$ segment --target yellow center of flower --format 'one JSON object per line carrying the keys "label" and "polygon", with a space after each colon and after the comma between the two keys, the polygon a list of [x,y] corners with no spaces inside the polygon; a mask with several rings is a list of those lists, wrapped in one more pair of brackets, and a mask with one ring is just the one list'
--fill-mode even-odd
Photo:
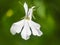
{"label": "yellow center of flower", "polygon": [[25,16],[26,21],[27,20],[29,20],[31,19],[27,16]]}

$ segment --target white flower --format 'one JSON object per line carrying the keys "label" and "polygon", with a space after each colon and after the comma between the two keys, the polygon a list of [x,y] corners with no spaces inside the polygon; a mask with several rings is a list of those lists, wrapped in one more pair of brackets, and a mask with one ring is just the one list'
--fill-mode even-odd
{"label": "white flower", "polygon": [[38,29],[40,29],[40,25],[39,24],[34,22],[33,20],[32,22],[32,18],[33,8],[36,6],[31,7],[28,11],[28,7],[26,3],[25,1],[24,5],[25,13],[25,18],[22,20],[15,23],[14,22],[10,30],[13,35],[15,35],[17,33],[21,33],[21,37],[26,40],[28,40],[29,39],[31,34],[33,34],[35,36],[41,36],[43,33]]}

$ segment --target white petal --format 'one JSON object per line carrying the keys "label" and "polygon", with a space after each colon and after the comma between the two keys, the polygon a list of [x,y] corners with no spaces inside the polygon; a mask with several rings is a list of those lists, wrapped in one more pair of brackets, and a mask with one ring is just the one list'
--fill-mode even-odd
{"label": "white petal", "polygon": [[10,33],[11,31],[12,35],[15,35],[16,33],[15,28],[14,24],[15,25],[14,23],[10,29]]}
{"label": "white petal", "polygon": [[28,12],[28,17],[29,15],[30,19],[32,18],[33,8],[35,8],[35,6],[34,6],[30,8]]}
{"label": "white petal", "polygon": [[33,6],[32,9],[36,7],[34,6]]}
{"label": "white petal", "polygon": [[27,15],[28,10],[28,6],[25,1],[24,6],[24,7],[26,15]]}
{"label": "white petal", "polygon": [[28,40],[30,38],[31,32],[29,27],[28,22],[25,21],[25,24],[23,29],[21,33],[21,35],[23,39]]}
{"label": "white petal", "polygon": [[30,8],[28,12],[28,15],[32,15],[33,11],[33,7],[34,8],[36,7],[34,6]]}
{"label": "white petal", "polygon": [[42,34],[42,32],[38,29],[36,28],[34,24],[30,22],[29,24],[31,28],[33,35],[37,36],[41,36]]}
{"label": "white petal", "polygon": [[24,20],[21,20],[21,21],[14,23],[13,24],[10,30],[13,35],[17,34],[15,33],[20,33],[23,26],[24,21],[23,23]]}
{"label": "white petal", "polygon": [[41,26],[37,23],[33,21],[30,22],[34,25],[35,28],[40,29]]}

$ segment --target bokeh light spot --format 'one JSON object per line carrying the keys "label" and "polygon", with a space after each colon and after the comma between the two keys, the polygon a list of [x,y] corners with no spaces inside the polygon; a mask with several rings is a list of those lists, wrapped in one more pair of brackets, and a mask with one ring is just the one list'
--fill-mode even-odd
{"label": "bokeh light spot", "polygon": [[14,10],[10,9],[6,12],[6,16],[11,17],[13,15],[13,11]]}

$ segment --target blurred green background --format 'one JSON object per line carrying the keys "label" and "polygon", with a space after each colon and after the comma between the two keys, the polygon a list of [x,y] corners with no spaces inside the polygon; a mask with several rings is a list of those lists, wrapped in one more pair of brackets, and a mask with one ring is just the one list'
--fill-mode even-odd
{"label": "blurred green background", "polygon": [[[60,45],[60,0],[5,0],[0,0],[0,45]],[[33,21],[34,21],[40,24],[41,26],[41,30],[43,33],[44,34],[40,37],[34,36],[32,35],[29,40],[26,41],[21,38],[20,34],[16,34],[14,37],[10,32],[10,28],[13,23],[18,21],[22,19],[21,18],[25,16],[25,14],[24,9],[22,5],[25,3],[23,2],[27,2],[27,3],[29,6],[30,7],[34,6],[32,5],[36,6],[34,13],[33,13],[35,17],[35,20],[33,17]],[[19,1],[22,3],[20,4],[19,5]]]}

